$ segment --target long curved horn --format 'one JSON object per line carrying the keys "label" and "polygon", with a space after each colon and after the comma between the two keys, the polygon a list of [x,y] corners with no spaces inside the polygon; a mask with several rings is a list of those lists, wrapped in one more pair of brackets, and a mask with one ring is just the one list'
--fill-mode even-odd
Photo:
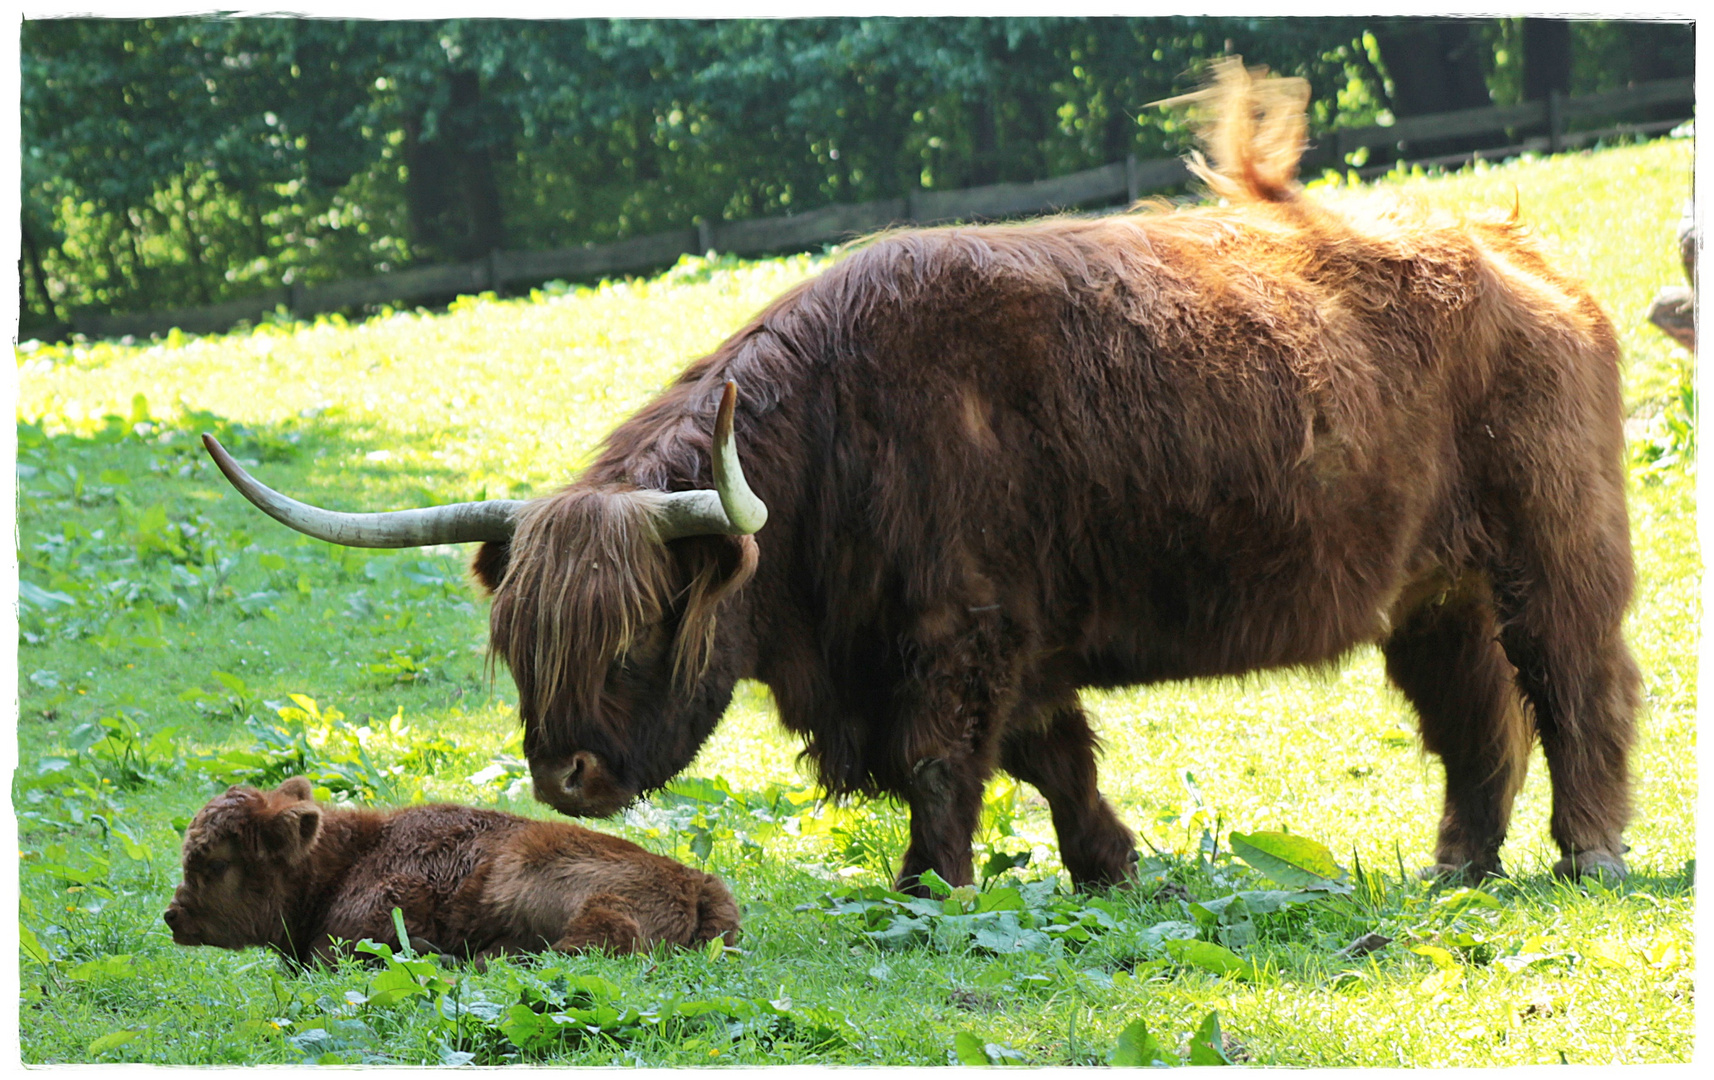
{"label": "long curved horn", "polygon": [[260,510],[291,528],[315,538],[346,546],[373,548],[398,548],[482,541],[503,541],[513,536],[520,500],[494,500],[380,513],[341,513],[314,507],[277,493],[251,477],[209,433],[201,437],[209,454],[232,485]]}
{"label": "long curved horn", "polygon": [[733,432],[737,387],[735,381],[727,380],[717,415],[711,452],[715,489],[669,493],[661,498],[656,525],[663,542],[687,536],[716,534],[733,535],[754,534],[765,524],[768,514],[766,506],[747,484],[738,456]]}

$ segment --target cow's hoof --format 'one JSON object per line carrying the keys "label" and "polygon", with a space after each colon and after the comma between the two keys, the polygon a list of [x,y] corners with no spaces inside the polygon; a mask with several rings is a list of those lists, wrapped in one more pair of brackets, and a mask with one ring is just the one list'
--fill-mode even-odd
{"label": "cow's hoof", "polygon": [[1602,851],[1588,850],[1566,856],[1557,862],[1553,868],[1554,875],[1561,878],[1575,880],[1586,878],[1596,878],[1611,883],[1622,881],[1628,873],[1623,857]]}

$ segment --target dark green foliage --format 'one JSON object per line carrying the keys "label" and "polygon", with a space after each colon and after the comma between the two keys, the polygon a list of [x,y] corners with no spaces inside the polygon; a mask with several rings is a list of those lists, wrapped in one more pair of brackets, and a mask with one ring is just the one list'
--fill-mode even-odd
{"label": "dark green foliage", "polygon": [[306,283],[482,254],[495,247],[550,247],[908,193],[1053,175],[1124,158],[1176,154],[1188,143],[1181,124],[1145,104],[1193,85],[1205,58],[1230,48],[1313,78],[1319,99],[1379,100],[1348,89],[1374,77],[1351,20],[1071,19],[898,19],[360,22],[312,19],[31,20],[22,29],[27,305],[39,320],[80,309],[118,310],[211,303],[282,283]]}
{"label": "dark green foliage", "polygon": [[[1519,20],[1136,18],[1014,18],[373,22],[195,17],[135,20],[30,20],[22,28],[23,227],[27,323],[65,318],[76,310],[129,310],[212,303],[270,286],[366,275],[416,263],[477,258],[496,248],[556,247],[909,193],[1053,176],[1118,160],[1177,155],[1189,145],[1183,121],[1146,105],[1195,85],[1208,58],[1229,52],[1311,80],[1313,132],[1372,123],[1383,108],[1405,115],[1514,99],[1522,86]],[[1688,72],[1688,27],[1579,22],[1573,30],[1573,93]]]}
{"label": "dark green foliage", "polygon": [[[128,310],[214,303],[270,286],[366,275],[422,261],[469,260],[497,248],[556,247],[904,194],[1058,175],[1125,158],[1175,156],[1189,145],[1183,121],[1146,105],[1195,85],[1208,58],[1231,51],[1312,82],[1312,133],[1372,123],[1383,108],[1405,115],[1514,98],[1522,86],[1519,20],[1136,18],[1014,18],[373,22],[192,17],[136,20],[28,20],[22,29],[23,227],[27,323],[65,318],[77,310]],[[1573,92],[1608,88],[1618,70],[1629,80],[1687,73],[1687,27],[1580,22],[1573,30]]]}

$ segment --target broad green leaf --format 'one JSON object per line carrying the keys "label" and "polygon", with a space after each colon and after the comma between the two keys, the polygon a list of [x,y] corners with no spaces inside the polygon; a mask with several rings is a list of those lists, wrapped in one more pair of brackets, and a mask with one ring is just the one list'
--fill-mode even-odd
{"label": "broad green leaf", "polygon": [[960,1064],[967,1066],[986,1066],[990,1064],[983,1042],[978,1036],[966,1031],[956,1033],[954,1040],[954,1052]]}
{"label": "broad green leaf", "polygon": [[1217,1011],[1211,1011],[1204,1019],[1189,1041],[1188,1064],[1194,1066],[1214,1066],[1231,1065],[1232,1061],[1224,1052],[1224,1042]]}
{"label": "broad green leaf", "polygon": [[1622,947],[1603,942],[1593,942],[1579,947],[1578,951],[1582,958],[1599,966],[1615,970],[1624,970],[1632,966],[1632,956]]}
{"label": "broad green leaf", "polygon": [[1033,852],[1026,851],[1021,853],[1009,854],[998,852],[991,854],[984,864],[980,876],[985,880],[996,877],[1008,870],[1028,866],[1033,856]]}
{"label": "broad green leaf", "polygon": [[1149,1031],[1144,1020],[1139,1018],[1130,1022],[1120,1033],[1113,1051],[1108,1058],[1109,1064],[1118,1067],[1148,1067],[1160,1063],[1171,1065],[1178,1063],[1176,1057],[1164,1049]]}
{"label": "broad green leaf", "polygon": [[1021,1063],[1027,1060],[1025,1055],[1005,1043],[983,1043],[983,1051],[990,1064],[1000,1064],[1008,1061]]}
{"label": "broad green leaf", "polygon": [[19,601],[26,610],[31,609],[42,611],[48,610],[56,606],[75,606],[76,600],[72,597],[61,592],[50,591],[21,578],[18,583]]}
{"label": "broad green leaf", "polygon": [[127,1044],[142,1034],[145,1029],[131,1029],[111,1032],[97,1038],[90,1043],[87,1049],[88,1056],[95,1057]]}
{"label": "broad green leaf", "polygon": [[1168,941],[1164,948],[1175,961],[1218,975],[1230,974],[1248,978],[1253,972],[1252,965],[1228,949],[1216,943],[1198,940]]}
{"label": "broad green leaf", "polygon": [[[509,1007],[499,1024],[500,1032],[514,1045],[525,1050],[533,1048],[544,1026],[543,1018],[525,1004],[519,1003]],[[550,1028],[550,1038],[553,1033]]]}
{"label": "broad green leaf", "polygon": [[403,958],[409,958],[414,956],[411,940],[407,931],[401,908],[394,906],[391,910],[391,918],[399,944],[398,955]]}
{"label": "broad green leaf", "polygon": [[688,844],[689,850],[700,862],[705,863],[711,855],[714,843],[714,836],[709,829],[703,828],[694,831]]}
{"label": "broad green leaf", "polygon": [[1412,947],[1411,951],[1428,958],[1441,970],[1458,970],[1461,966],[1456,958],[1447,950],[1437,946],[1426,944]]}
{"label": "broad green leaf", "polygon": [[1229,842],[1234,853],[1251,866],[1279,884],[1292,888],[1335,888],[1345,873],[1334,861],[1328,848],[1313,840],[1283,832],[1260,832],[1252,834],[1234,832],[1229,835]]}
{"label": "broad green leaf", "polygon": [[20,947],[29,958],[40,964],[46,966],[51,963],[51,957],[47,952],[31,929],[20,921],[19,925],[20,933]]}
{"label": "broad green leaf", "polygon": [[1492,894],[1478,888],[1463,887],[1456,890],[1437,900],[1435,904],[1449,911],[1457,911],[1477,905],[1497,910],[1503,910],[1505,906],[1501,900]]}
{"label": "broad green leaf", "polygon": [[919,876],[919,883],[933,895],[943,896],[950,896],[954,888],[932,869],[926,869]]}
{"label": "broad green leaf", "polygon": [[130,978],[134,973],[130,954],[120,954],[101,957],[79,965],[68,972],[68,977],[75,981],[100,981]]}
{"label": "broad green leaf", "polygon": [[377,975],[373,981],[368,1003],[380,1007],[389,1006],[413,997],[426,995],[428,991],[406,970],[402,966],[388,968]]}

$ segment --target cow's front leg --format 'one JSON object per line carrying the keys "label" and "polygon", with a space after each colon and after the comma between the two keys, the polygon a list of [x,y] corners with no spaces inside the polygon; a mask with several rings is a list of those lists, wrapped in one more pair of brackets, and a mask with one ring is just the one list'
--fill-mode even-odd
{"label": "cow's front leg", "polygon": [[971,843],[979,818],[987,772],[968,756],[922,757],[914,764],[906,794],[911,816],[911,838],[898,879],[898,890],[919,895],[928,895],[918,879],[923,871],[931,869],[950,885],[959,886],[973,883]]}

